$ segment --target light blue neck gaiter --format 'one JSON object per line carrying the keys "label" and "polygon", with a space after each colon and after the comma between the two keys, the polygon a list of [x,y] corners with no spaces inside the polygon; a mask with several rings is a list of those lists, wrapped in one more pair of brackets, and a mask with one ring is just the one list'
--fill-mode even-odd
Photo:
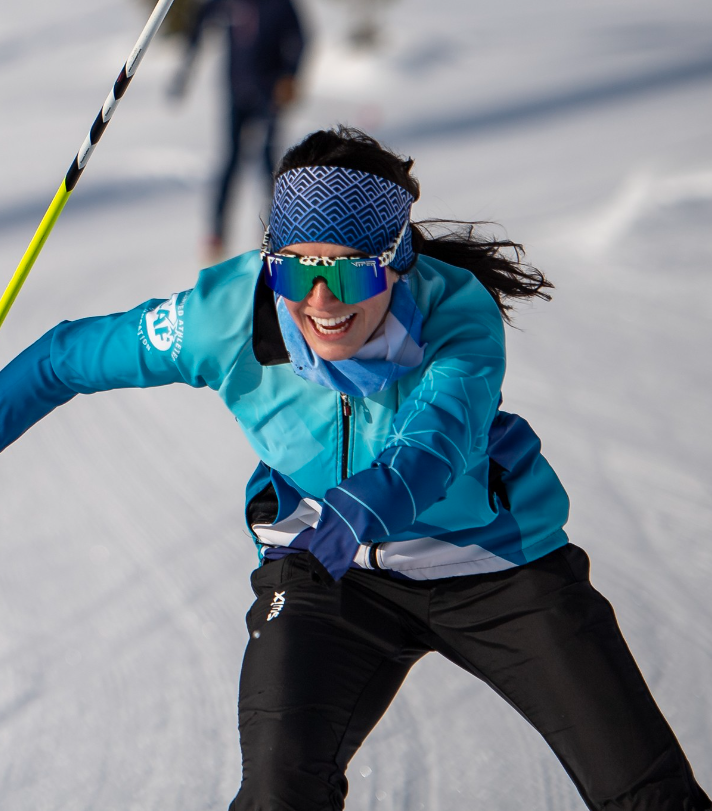
{"label": "light blue neck gaiter", "polygon": [[383,325],[354,357],[340,361],[326,361],[315,354],[305,341],[301,331],[292,318],[282,297],[276,299],[279,324],[294,373],[305,379],[350,396],[367,397],[386,389],[396,380],[422,363],[425,346],[420,345],[422,318],[406,279],[402,278],[393,285],[391,303]]}

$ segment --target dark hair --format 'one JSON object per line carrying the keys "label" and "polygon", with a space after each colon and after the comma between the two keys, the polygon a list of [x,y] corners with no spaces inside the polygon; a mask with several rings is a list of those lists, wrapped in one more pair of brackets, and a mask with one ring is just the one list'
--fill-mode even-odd
{"label": "dark hair", "polygon": [[[473,273],[493,297],[505,320],[511,321],[509,312],[513,306],[507,300],[538,297],[549,301],[551,297],[545,290],[554,288],[541,271],[522,261],[525,253],[522,245],[508,240],[484,239],[475,230],[488,223],[454,221],[435,219],[411,223],[414,251],[466,269]],[[332,129],[314,132],[286,152],[275,172],[276,176],[292,169],[311,166],[336,166],[360,170],[383,177],[403,187],[417,200],[420,195],[420,183],[410,172],[414,162],[411,158],[405,159],[384,147],[372,137],[357,129],[340,125]]]}

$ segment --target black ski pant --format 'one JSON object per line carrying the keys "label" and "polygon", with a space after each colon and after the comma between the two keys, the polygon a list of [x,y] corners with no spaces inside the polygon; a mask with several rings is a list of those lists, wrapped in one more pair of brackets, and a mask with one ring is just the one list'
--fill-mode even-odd
{"label": "black ski pant", "polygon": [[272,176],[275,166],[274,153],[278,119],[277,109],[272,105],[265,103],[261,105],[249,106],[240,105],[233,101],[231,108],[225,155],[215,186],[212,216],[212,236],[223,240],[225,236],[227,216],[232,198],[235,182],[239,167],[243,131],[246,126],[256,124],[262,127],[261,167],[266,181],[265,189],[271,192]]}
{"label": "black ski pant", "polygon": [[428,581],[404,581],[378,571],[352,570],[331,588],[312,582],[304,555],[297,553],[258,568],[251,577],[257,598],[246,618],[250,635],[240,681],[239,721],[243,761],[243,783],[229,811],[318,811],[342,808],[347,791],[346,765],[387,708],[412,665],[427,652],[436,651],[490,685],[545,737],[590,809],[642,811],[701,811],[712,806],[697,784],[677,740],[656,705],[621,634],[611,606],[590,584],[588,558],[582,549],[570,544],[532,563],[501,572]]}

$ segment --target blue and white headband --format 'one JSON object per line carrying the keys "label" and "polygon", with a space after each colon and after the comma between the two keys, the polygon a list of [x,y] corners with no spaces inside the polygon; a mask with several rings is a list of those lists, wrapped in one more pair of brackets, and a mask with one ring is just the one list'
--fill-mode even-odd
{"label": "blue and white headband", "polygon": [[[289,170],[277,177],[269,222],[269,229],[273,251],[278,251],[287,246],[299,243],[320,242],[343,245],[373,256],[379,255],[391,247],[403,227],[409,220],[413,197],[406,189],[386,179],[363,171],[340,167],[314,166]],[[395,271],[408,270],[414,259],[410,227],[406,229],[390,265]]]}

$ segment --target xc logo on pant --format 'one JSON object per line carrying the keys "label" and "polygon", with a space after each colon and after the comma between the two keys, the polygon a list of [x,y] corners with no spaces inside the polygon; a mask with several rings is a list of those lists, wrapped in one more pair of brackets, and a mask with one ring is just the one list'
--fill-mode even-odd
{"label": "xc logo on pant", "polygon": [[286,591],[281,592],[275,592],[273,600],[270,607],[270,611],[267,617],[267,621],[270,621],[276,618],[282,610],[286,602],[285,597]]}

